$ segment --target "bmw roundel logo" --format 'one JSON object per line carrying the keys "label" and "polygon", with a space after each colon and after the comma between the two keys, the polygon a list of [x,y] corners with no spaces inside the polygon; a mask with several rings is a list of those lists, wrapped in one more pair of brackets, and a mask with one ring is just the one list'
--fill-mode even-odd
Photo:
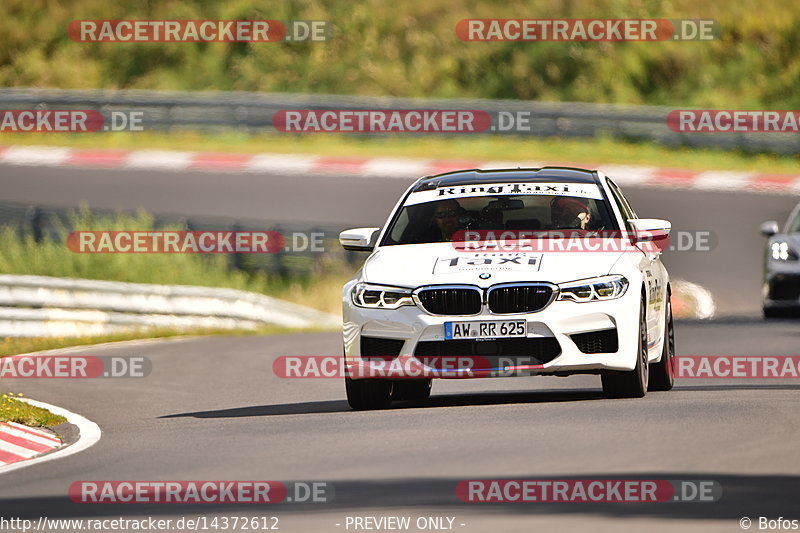
{"label": "bmw roundel logo", "polygon": [[485,280],[490,278],[492,274],[488,273],[481,273],[479,276],[480,279]]}

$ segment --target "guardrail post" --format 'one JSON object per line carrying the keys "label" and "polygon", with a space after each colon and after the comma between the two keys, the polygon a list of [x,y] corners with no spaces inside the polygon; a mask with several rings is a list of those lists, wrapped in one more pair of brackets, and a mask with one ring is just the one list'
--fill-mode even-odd
{"label": "guardrail post", "polygon": [[27,224],[33,237],[36,242],[41,242],[43,238],[44,230],[43,232],[44,215],[41,209],[37,206],[30,206],[26,212]]}
{"label": "guardrail post", "polygon": [[[236,270],[245,270],[246,267],[243,255],[234,251],[233,253],[229,254],[229,264],[231,269]],[[237,222],[231,226],[231,231],[243,231],[243,227]]]}
{"label": "guardrail post", "polygon": [[[286,248],[289,244],[288,242],[276,252],[273,254],[275,259],[274,272],[278,274],[281,277],[286,277],[289,275],[289,271],[285,263]],[[273,230],[283,235],[286,239],[289,233],[282,230],[280,226],[276,226]]]}

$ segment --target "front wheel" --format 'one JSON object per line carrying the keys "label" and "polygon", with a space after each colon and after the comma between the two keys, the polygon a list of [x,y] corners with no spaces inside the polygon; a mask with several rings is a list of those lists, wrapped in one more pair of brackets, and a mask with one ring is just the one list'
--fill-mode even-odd
{"label": "front wheel", "polygon": [[649,370],[647,344],[646,303],[643,297],[640,306],[636,363],[634,369],[630,371],[606,371],[601,376],[603,392],[608,398],[635,398],[644,397],[648,389]]}
{"label": "front wheel", "polygon": [[345,376],[346,395],[349,405],[356,410],[370,410],[383,409],[387,408],[391,405],[393,393],[393,382],[385,379],[370,379],[354,380]]}
{"label": "front wheel", "polygon": [[791,318],[796,315],[792,309],[783,308],[767,307],[762,307],[763,315],[765,319],[786,318]]}
{"label": "front wheel", "polygon": [[393,381],[393,400],[424,401],[430,397],[432,385],[432,379],[406,379]]}
{"label": "front wheel", "polygon": [[665,334],[661,358],[659,362],[653,365],[650,377],[649,386],[649,391],[667,391],[672,389],[674,385],[675,343],[674,338],[673,319],[671,305],[668,294],[666,306]]}

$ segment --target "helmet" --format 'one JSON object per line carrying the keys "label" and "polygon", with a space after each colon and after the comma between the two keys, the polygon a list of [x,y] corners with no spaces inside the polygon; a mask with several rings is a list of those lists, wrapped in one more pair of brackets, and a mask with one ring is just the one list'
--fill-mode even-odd
{"label": "helmet", "polygon": [[556,197],[551,202],[551,210],[555,216],[558,213],[559,218],[570,219],[575,218],[580,213],[590,211],[589,204],[577,198],[571,197]]}

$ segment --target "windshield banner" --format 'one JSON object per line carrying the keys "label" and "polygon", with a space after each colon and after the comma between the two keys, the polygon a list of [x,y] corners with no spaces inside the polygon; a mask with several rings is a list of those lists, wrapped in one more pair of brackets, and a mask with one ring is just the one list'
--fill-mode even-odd
{"label": "windshield banner", "polygon": [[602,201],[603,197],[597,185],[585,183],[542,183],[518,182],[516,183],[499,183],[446,186],[435,189],[415,192],[411,194],[404,205],[414,205],[439,200],[486,196],[529,195],[545,195],[589,198]]}

